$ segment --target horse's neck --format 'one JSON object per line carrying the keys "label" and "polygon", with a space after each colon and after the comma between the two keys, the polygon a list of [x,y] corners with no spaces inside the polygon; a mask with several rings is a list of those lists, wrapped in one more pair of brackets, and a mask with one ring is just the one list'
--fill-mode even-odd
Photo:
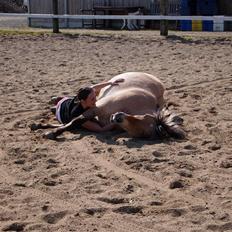
{"label": "horse's neck", "polygon": [[101,125],[105,125],[109,124],[110,120],[110,115],[108,111],[107,110],[107,106],[106,108],[104,104],[99,104],[99,101],[97,105],[93,110],[95,118],[96,117],[97,117]]}
{"label": "horse's neck", "polygon": [[83,116],[87,118],[95,118],[93,117],[98,116],[99,112],[100,111],[98,107],[95,107],[91,108],[87,110],[83,113]]}

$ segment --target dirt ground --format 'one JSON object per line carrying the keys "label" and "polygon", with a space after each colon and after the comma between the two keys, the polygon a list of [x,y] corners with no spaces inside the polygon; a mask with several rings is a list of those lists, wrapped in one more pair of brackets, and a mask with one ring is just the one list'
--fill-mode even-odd
{"label": "dirt ground", "polygon": [[[56,231],[145,232],[179,232],[232,231],[232,143],[232,34],[196,33],[173,33],[166,39],[159,36],[157,32],[146,31],[132,32],[107,32],[95,33],[93,31],[74,35],[68,34],[52,35],[48,34],[26,35],[0,34],[0,89],[1,97],[0,128],[1,132],[0,149],[0,231]],[[56,141],[47,140],[42,138],[43,131],[31,132],[29,127],[32,122],[47,121],[54,122],[49,103],[51,96],[75,93],[79,87],[109,79],[113,76],[128,71],[142,71],[158,76],[166,86],[165,99],[177,103],[171,109],[183,116],[188,138],[182,141],[172,140],[154,141],[125,138],[113,139],[114,133],[105,133],[101,135],[84,131],[78,131],[74,133],[66,132]]]}

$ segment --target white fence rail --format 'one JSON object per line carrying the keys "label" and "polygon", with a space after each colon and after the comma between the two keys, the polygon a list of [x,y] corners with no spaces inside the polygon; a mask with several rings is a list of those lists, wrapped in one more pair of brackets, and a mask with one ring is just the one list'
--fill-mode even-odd
{"label": "white fence rail", "polygon": [[0,18],[1,16],[14,17],[25,17],[30,20],[34,18],[41,19],[53,19],[53,32],[58,34],[59,30],[59,19],[63,19],[67,20],[68,19],[91,20],[123,20],[123,23],[121,29],[125,29],[126,28],[130,30],[138,29],[137,22],[133,23],[133,20],[160,20],[160,34],[164,36],[168,36],[168,27],[166,22],[172,20],[176,21],[181,20],[188,20],[195,21],[193,20],[209,21],[213,21],[213,31],[224,31],[224,21],[232,21],[232,16],[182,16],[176,15],[178,16],[170,15],[138,15],[134,14],[126,15],[69,15],[63,14],[65,15],[51,14],[26,14],[4,13],[0,13]]}
{"label": "white fence rail", "polygon": [[43,14],[27,14],[7,13],[0,13],[0,16],[15,17],[39,18],[48,19],[97,19],[118,20],[130,20],[128,19],[135,20],[168,20],[170,21],[175,20],[173,21],[180,20],[205,20],[212,21],[218,18],[219,18],[225,21],[232,21],[232,16],[183,16],[153,15],[63,15]]}

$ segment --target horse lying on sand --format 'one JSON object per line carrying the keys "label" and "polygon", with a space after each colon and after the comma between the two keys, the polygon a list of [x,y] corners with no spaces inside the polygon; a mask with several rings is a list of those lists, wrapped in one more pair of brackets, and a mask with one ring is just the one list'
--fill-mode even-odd
{"label": "horse lying on sand", "polygon": [[101,125],[106,125],[111,122],[115,123],[119,127],[128,132],[129,136],[133,137],[154,138],[159,139],[167,137],[181,138],[185,138],[185,133],[181,126],[183,121],[178,115],[171,113],[168,109],[164,108],[164,87],[161,81],[156,77],[149,74],[137,72],[130,72],[118,75],[112,78],[110,81],[114,81],[122,78],[125,80],[120,85],[114,86],[107,86],[100,91],[96,105],[96,107],[89,109],[80,116],[74,119],[69,123],[65,125],[43,124],[35,124],[31,126],[31,130],[42,128],[44,129],[49,128],[57,128],[52,131],[45,134],[45,137],[49,139],[54,139],[65,131],[73,130],[87,119],[97,117]]}

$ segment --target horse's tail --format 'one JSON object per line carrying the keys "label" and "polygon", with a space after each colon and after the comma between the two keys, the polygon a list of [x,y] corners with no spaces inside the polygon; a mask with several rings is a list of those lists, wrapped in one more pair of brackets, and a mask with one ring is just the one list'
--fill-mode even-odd
{"label": "horse's tail", "polygon": [[167,108],[163,108],[162,110],[157,113],[156,117],[155,136],[159,138],[164,138],[171,137],[179,139],[183,139],[186,137],[186,133],[185,132],[181,126],[183,125],[183,119],[178,115],[169,111]]}

